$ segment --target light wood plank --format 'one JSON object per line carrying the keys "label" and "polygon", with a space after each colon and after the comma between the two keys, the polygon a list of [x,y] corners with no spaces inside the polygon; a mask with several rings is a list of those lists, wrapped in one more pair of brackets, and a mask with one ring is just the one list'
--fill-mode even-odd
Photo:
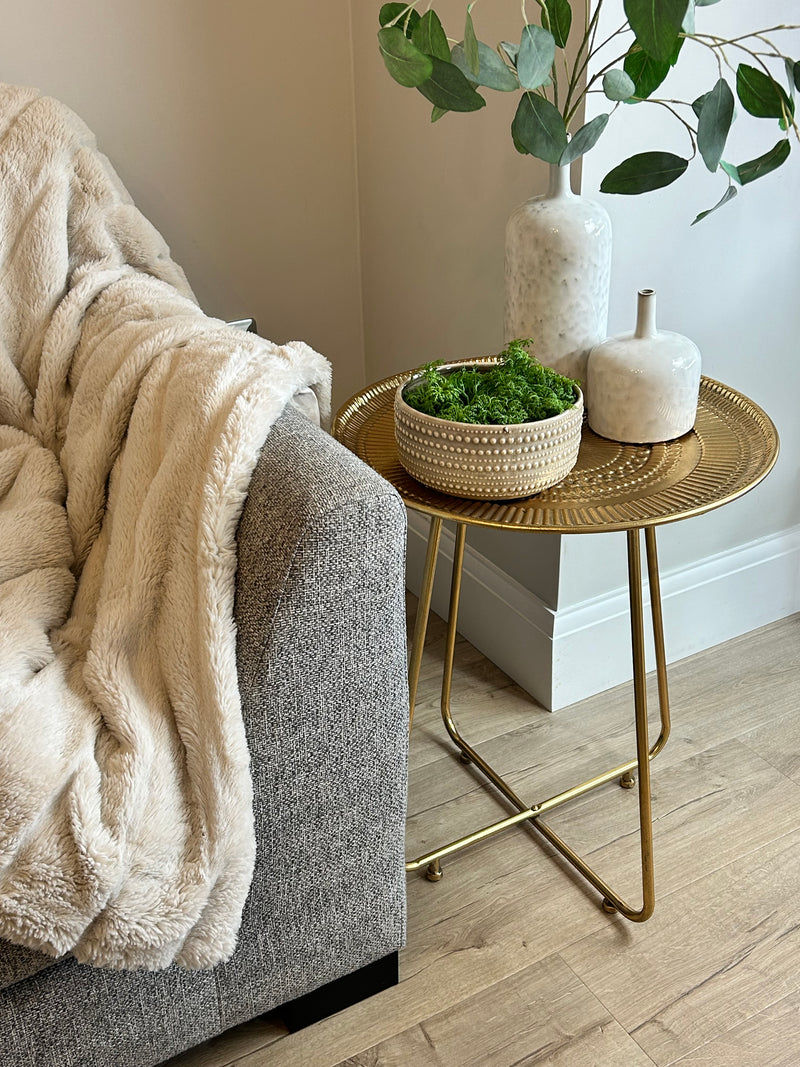
{"label": "light wood plank", "polygon": [[763,726],[742,735],[742,742],[767,761],[782,774],[800,785],[800,745],[798,739],[800,732],[800,680],[795,680],[794,699],[794,708],[789,714],[779,715]]}
{"label": "light wood plank", "polygon": [[800,883],[800,831],[795,831],[662,899],[654,917],[643,929],[633,929],[619,920],[563,951],[569,965],[658,1065],[666,1065],[734,1028],[779,999],[800,990],[800,902],[796,891]]}
{"label": "light wood plank", "polygon": [[499,983],[379,1045],[342,1062],[338,1067],[407,1067],[411,1064],[424,1064],[428,1067],[517,1067],[523,1065],[609,1064],[620,1061],[635,1067],[652,1067],[652,1063],[557,955]]}
{"label": "light wood plank", "polygon": [[800,1060],[800,1028],[797,1023],[800,1016],[800,992],[795,992],[753,1016],[744,1023],[674,1062],[677,1067],[751,1067],[758,1065],[773,1067],[796,1067]]}

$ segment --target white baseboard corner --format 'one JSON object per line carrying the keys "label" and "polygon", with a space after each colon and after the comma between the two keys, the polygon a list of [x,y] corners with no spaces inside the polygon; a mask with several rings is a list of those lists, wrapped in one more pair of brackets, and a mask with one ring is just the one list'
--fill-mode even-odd
{"label": "white baseboard corner", "polygon": [[[631,679],[631,663],[627,588],[556,611],[467,544],[465,552],[458,631],[543,706],[555,711]],[[800,526],[787,531],[740,546],[661,577],[662,599],[667,660],[673,662],[800,611]],[[427,543],[428,520],[413,511],[409,513],[407,583],[412,592],[419,593]],[[444,528],[433,598],[433,611],[446,618],[454,537]]]}

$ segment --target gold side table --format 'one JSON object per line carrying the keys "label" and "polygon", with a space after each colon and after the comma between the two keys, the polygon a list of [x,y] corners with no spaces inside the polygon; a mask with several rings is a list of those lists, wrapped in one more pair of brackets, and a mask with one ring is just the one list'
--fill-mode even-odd
{"label": "gold side table", "polygon": [[[431,517],[430,531],[409,667],[410,710],[413,714],[443,520],[455,522],[456,534],[441,699],[442,721],[465,763],[473,763],[515,809],[512,815],[406,863],[407,871],[425,868],[431,881],[440,879],[442,858],[526,821],[548,841],[601,893],[604,908],[641,923],[651,916],[655,904],[650,777],[650,761],[664,748],[670,733],[670,716],[655,527],[696,516],[732,501],[752,489],[768,474],[778,457],[778,435],[769,417],[747,397],[712,379],[702,378],[695,430],[675,441],[650,445],[624,445],[600,438],[584,425],[578,463],[564,482],[527,499],[499,502],[473,501],[438,493],[411,478],[398,462],[394,436],[393,403],[396,388],[410,376],[411,371],[385,380],[357,394],[337,413],[332,431],[337,438],[396,487],[407,506]],[[580,534],[626,532],[634,693],[636,758],[535,804],[526,804],[460,734],[449,706],[466,530],[470,524],[512,531]],[[549,811],[616,778],[624,788],[633,788],[637,769],[643,906],[636,908],[625,902],[543,819]],[[651,747],[648,732],[641,549],[641,531],[644,535],[654,639],[660,722],[660,735]]]}

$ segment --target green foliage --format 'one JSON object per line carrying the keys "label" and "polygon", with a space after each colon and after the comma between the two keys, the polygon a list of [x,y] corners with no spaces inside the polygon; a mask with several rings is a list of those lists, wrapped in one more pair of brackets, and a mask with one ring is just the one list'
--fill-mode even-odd
{"label": "green foliage", "polygon": [[525,350],[533,343],[528,339],[520,339],[511,342],[502,354],[501,362],[493,366],[466,366],[450,371],[441,371],[442,360],[423,366],[421,379],[403,393],[406,403],[420,412],[451,421],[483,425],[503,425],[539,421],[562,413],[572,407],[577,399],[577,383],[542,365]]}
{"label": "green foliage", "polygon": [[697,135],[698,148],[709,171],[715,172],[720,162],[727,138],[734,116],[735,103],[733,93],[725,80],[720,78],[713,89],[704,96],[699,116]]}
{"label": "green foliage", "polygon": [[558,164],[568,144],[567,133],[561,113],[547,99],[527,90],[521,98],[512,126],[512,137],[519,152],[531,154],[550,163]]}
{"label": "green foliage", "polygon": [[[658,189],[679,178],[698,154],[707,168],[728,178],[728,190],[714,207],[697,215],[696,223],[734,198],[732,182],[742,186],[775,170],[790,157],[790,133],[800,140],[795,117],[794,90],[800,90],[800,61],[783,54],[775,43],[777,31],[798,30],[800,26],[777,26],[728,39],[697,28],[696,9],[714,6],[720,0],[623,0],[626,22],[606,41],[598,43],[598,17],[605,0],[536,0],[539,22],[524,22],[519,42],[503,40],[493,49],[478,38],[472,13],[476,0],[468,4],[461,39],[448,37],[440,19],[430,4],[420,17],[421,0],[381,5],[379,40],[381,53],[390,75],[403,86],[415,88],[433,104],[432,122],[452,112],[478,111],[487,103],[479,89],[521,93],[510,131],[516,149],[552,164],[566,165],[593,148],[618,107],[646,103],[668,108],[682,125],[692,147],[689,158],[659,151],[638,152],[613,169],[600,186],[606,192],[636,194]],[[654,96],[687,47],[708,49],[717,61],[719,78],[692,102]],[[746,114],[762,122],[776,123],[785,136],[757,158],[736,166],[722,158],[735,119],[737,99]],[[584,98],[601,89],[615,107],[578,127]],[[606,61],[606,45],[614,56]],[[564,51],[571,36],[570,53]]]}
{"label": "green foliage", "polygon": [[627,53],[623,63],[623,68],[635,84],[633,96],[639,101],[647,100],[662,83],[670,72],[671,64],[667,61],[658,61],[642,50]]}
{"label": "green foliage", "polygon": [[569,36],[572,20],[572,10],[569,0],[544,0],[544,9],[542,15],[542,25],[552,33],[556,44],[560,49],[565,47]]}
{"label": "green foliage", "polygon": [[672,153],[656,152],[648,152],[635,155],[625,161],[606,175],[601,184],[601,191],[610,193],[633,194],[650,191],[667,186],[679,178],[685,172],[689,161]]}
{"label": "green foliage", "polygon": [[608,100],[617,101],[629,99],[635,93],[635,84],[633,80],[624,70],[613,69],[606,72],[603,77],[603,90]]}
{"label": "green foliage", "polygon": [[656,60],[664,61],[668,60],[674,48],[690,5],[688,0],[624,0],[624,10],[630,26],[641,48]]}

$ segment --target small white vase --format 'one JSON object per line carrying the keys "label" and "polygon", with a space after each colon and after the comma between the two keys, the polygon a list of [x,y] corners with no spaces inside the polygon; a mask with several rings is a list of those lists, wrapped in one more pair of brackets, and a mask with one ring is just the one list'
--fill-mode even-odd
{"label": "small white vase", "polygon": [[689,339],[674,332],[658,330],[656,326],[656,296],[652,289],[639,290],[636,331],[611,338],[592,348],[588,362],[588,386],[593,400],[588,417],[590,428],[603,437],[626,443],[655,443],[674,439],[690,431],[694,426],[699,392],[701,357],[697,346]]}
{"label": "small white vase", "polygon": [[507,223],[505,243],[505,312],[504,333],[506,342],[519,338],[533,338],[532,352],[542,363],[569,377],[579,380],[586,391],[586,364],[590,348],[606,337],[611,258],[611,226],[608,214],[601,206],[572,193],[570,186],[570,168],[551,164],[549,188],[546,194],[526,201],[513,212]]}

